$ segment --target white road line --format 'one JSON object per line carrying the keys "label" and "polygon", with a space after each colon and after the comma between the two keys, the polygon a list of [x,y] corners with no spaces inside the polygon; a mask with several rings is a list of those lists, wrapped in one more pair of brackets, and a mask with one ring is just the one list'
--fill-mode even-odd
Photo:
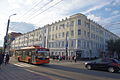
{"label": "white road line", "polygon": [[20,67],[33,67],[33,65],[21,63],[16,63],[18,64],[12,64]]}

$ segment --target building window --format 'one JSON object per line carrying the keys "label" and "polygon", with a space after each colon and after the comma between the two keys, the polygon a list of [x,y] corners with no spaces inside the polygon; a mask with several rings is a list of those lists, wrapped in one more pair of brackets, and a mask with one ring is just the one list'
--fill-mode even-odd
{"label": "building window", "polygon": [[78,47],[82,46],[81,45],[81,40],[78,40]]}
{"label": "building window", "polygon": [[69,27],[69,22],[67,22],[66,26]]}
{"label": "building window", "polygon": [[63,29],[65,29],[65,24],[62,24]]}
{"label": "building window", "polygon": [[84,31],[84,35],[86,36],[86,31]]}
{"label": "building window", "polygon": [[74,25],[74,21],[71,21],[70,23],[70,27],[73,27]]}
{"label": "building window", "polygon": [[62,36],[63,38],[65,35],[63,31]]}
{"label": "building window", "polygon": [[87,32],[88,37],[90,37],[90,32]]}
{"label": "building window", "polygon": [[81,25],[81,21],[82,20],[78,19],[78,25]]}
{"label": "building window", "polygon": [[51,32],[51,27],[49,27],[49,32]]}
{"label": "building window", "polygon": [[54,31],[54,27],[53,25],[52,31]]}
{"label": "building window", "polygon": [[67,31],[66,34],[66,36],[69,36],[69,31]]}
{"label": "building window", "polygon": [[78,29],[78,35],[81,35],[81,29]]}
{"label": "building window", "polygon": [[52,36],[52,40],[54,40],[54,33]]}
{"label": "building window", "polygon": [[58,26],[56,26],[56,30],[58,30]]}
{"label": "building window", "polygon": [[71,47],[74,47],[74,41],[72,39],[71,43]]}
{"label": "building window", "polygon": [[59,38],[61,38],[61,33],[59,33]]}
{"label": "building window", "polygon": [[57,33],[55,36],[57,40]]}
{"label": "building window", "polygon": [[46,29],[44,31],[46,34]]}
{"label": "building window", "polygon": [[85,26],[89,28],[90,28],[90,23],[85,22]]}
{"label": "building window", "polygon": [[64,47],[64,41],[62,41],[62,47]]}
{"label": "building window", "polygon": [[74,36],[74,31],[72,29],[71,34],[71,36]]}
{"label": "building window", "polygon": [[61,47],[61,42],[59,40],[59,47]]}

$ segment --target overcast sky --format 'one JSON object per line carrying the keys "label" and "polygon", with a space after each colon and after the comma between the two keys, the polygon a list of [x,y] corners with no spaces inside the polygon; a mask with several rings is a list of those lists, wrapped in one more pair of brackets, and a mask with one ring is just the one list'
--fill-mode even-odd
{"label": "overcast sky", "polygon": [[93,20],[102,25],[109,30],[120,36],[120,0],[61,0],[63,1],[59,0],[0,0],[0,29],[1,27],[0,36],[0,46],[4,45],[3,44],[3,39],[5,35],[7,23],[8,17],[12,14],[16,13],[17,15],[11,17],[11,22],[9,32],[13,32],[11,31],[18,32],[22,32],[24,33],[45,25],[45,24],[49,24],[56,21],[63,19],[61,18],[65,19],[65,17],[69,17],[71,15],[78,13],[82,13],[86,15],[89,18]]}

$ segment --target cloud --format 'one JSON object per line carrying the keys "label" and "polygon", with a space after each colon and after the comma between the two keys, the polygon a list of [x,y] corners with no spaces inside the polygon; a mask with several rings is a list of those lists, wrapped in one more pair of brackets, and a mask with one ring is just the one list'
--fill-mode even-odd
{"label": "cloud", "polygon": [[105,11],[111,11],[111,8],[105,8]]}
{"label": "cloud", "polygon": [[87,18],[100,23],[102,19],[102,17],[98,16],[93,15],[95,14],[90,14],[86,16],[88,17]]}
{"label": "cloud", "polygon": [[31,31],[35,29],[35,25],[29,23],[21,22],[11,22],[10,28],[10,32],[14,31],[17,32],[25,33]]}
{"label": "cloud", "polygon": [[[31,16],[26,19],[29,23],[33,22],[31,23],[38,25],[39,27],[49,23],[51,23],[55,21],[57,21],[63,18],[67,17],[71,15],[72,15],[74,14],[70,12],[78,9],[80,9],[76,12],[78,13],[82,12],[80,10],[87,7],[91,7],[91,8],[83,12],[84,13],[88,13],[95,10],[99,9],[110,3],[110,1],[108,2],[99,0],[95,0],[94,2],[90,0],[82,1],[84,0],[63,0],[62,2],[48,10],[41,14],[40,13],[37,17],[29,18],[32,16],[28,15]],[[51,6],[57,2],[61,1],[59,0],[54,0],[52,3],[43,9],[38,11],[37,13],[39,13],[43,11]],[[33,16],[36,14],[31,15]],[[76,5],[77,4],[79,5]]]}
{"label": "cloud", "polygon": [[115,15],[119,13],[119,12],[120,11],[116,10],[111,13],[114,15]]}
{"label": "cloud", "polygon": [[[0,4],[4,7],[0,6],[1,10],[0,17],[0,24],[2,27],[0,34],[2,34],[0,40],[3,40],[4,35],[6,30],[7,20],[9,15],[15,13],[17,13],[17,15],[13,17],[12,18],[11,20],[15,22],[11,22],[12,24],[10,26],[11,28],[17,25],[15,28],[9,30],[11,31],[22,32],[24,33],[32,30],[36,28],[41,27],[45,25],[59,20],[64,19],[64,18],[74,14],[75,13],[80,13],[88,14],[88,17],[93,20],[94,20],[99,23],[103,23],[103,24],[108,22],[108,21],[112,22],[112,18],[113,16],[110,18],[104,18],[100,16],[94,15],[94,13],[90,14],[91,12],[102,8],[110,4],[113,0],[93,0],[95,1],[87,0],[64,0],[58,4],[44,12],[44,13],[37,15],[39,16],[33,17],[31,20],[30,18],[35,15],[35,14],[30,14],[31,13],[35,13],[34,10],[37,11],[36,14],[38,13],[42,12],[43,11],[56,3],[60,1],[61,0],[52,0],[54,1],[42,9],[39,10],[39,8],[51,0],[42,0],[40,1],[42,1],[38,6],[34,8],[29,12],[29,14],[25,14],[28,10],[32,8],[35,4],[36,4],[41,0],[5,0],[3,2],[8,2],[4,4],[2,3]],[[114,3],[114,4],[118,4],[118,1],[120,0],[116,0]],[[110,10],[109,8],[105,8],[106,12],[108,9],[108,11]],[[112,12],[115,14],[116,13],[117,15],[117,10],[116,12]],[[5,10],[1,9],[4,8]],[[23,16],[24,14],[24,18]],[[114,17],[113,19],[115,19]],[[30,22],[30,26],[29,24]],[[26,23],[23,23],[24,22]],[[23,27],[24,26],[26,27]]]}
{"label": "cloud", "polygon": [[3,46],[3,42],[5,41],[1,40],[0,41],[0,47]]}
{"label": "cloud", "polygon": [[95,5],[89,9],[83,12],[82,13],[86,14],[92,12],[90,11],[95,11],[95,10],[103,8],[105,6],[110,4],[112,2],[110,1],[108,2],[102,2],[96,5]]}
{"label": "cloud", "polygon": [[113,4],[111,5],[117,6],[115,5],[120,5],[120,0],[114,0]]}
{"label": "cloud", "polygon": [[119,29],[117,30],[118,29],[112,30],[114,28],[119,28],[119,24],[118,23],[120,22],[116,23],[116,22],[120,20],[120,15],[114,15],[116,16],[112,16],[107,18],[102,18],[102,20],[100,22],[101,25],[107,29],[113,32],[114,33],[115,33],[120,36],[118,33],[120,32]]}

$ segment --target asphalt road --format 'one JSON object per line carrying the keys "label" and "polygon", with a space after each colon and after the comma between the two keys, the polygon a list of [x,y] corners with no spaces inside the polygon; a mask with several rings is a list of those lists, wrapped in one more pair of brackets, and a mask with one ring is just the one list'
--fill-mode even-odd
{"label": "asphalt road", "polygon": [[61,61],[61,63],[55,62],[49,63],[51,64],[41,65],[33,65],[25,63],[20,62],[12,61],[12,65],[13,64],[16,66],[21,67],[25,70],[33,73],[45,76],[52,78],[54,80],[120,80],[120,73],[110,73],[106,71],[102,71],[90,70],[85,69],[84,64],[81,62],[76,63],[72,62],[64,62],[63,65]]}

